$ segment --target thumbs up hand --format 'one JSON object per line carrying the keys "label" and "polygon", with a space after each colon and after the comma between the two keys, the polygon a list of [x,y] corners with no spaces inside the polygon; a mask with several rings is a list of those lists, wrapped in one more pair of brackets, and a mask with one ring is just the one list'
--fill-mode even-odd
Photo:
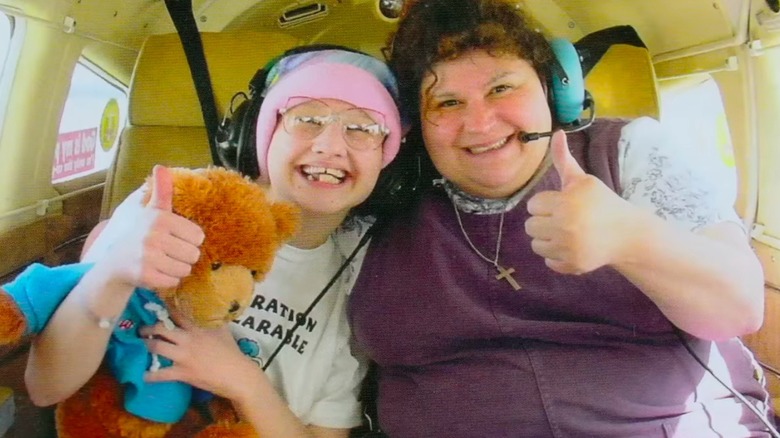
{"label": "thumbs up hand", "polygon": [[528,210],[531,216],[525,223],[525,231],[532,239],[531,245],[534,252],[544,258],[547,266],[557,272],[567,274],[580,274],[589,272],[614,262],[623,249],[626,234],[624,229],[632,212],[632,206],[595,177],[586,173],[570,153],[564,131],[557,131],[551,139],[551,150],[554,166],[560,177],[561,190],[540,192],[528,200]]}
{"label": "thumbs up hand", "polygon": [[562,190],[563,191],[581,181],[590,178],[571,154],[565,133],[560,130],[553,134],[550,147],[554,166],[560,177]]}
{"label": "thumbs up hand", "polygon": [[136,211],[124,211],[124,217],[112,217],[110,221],[132,221],[132,226],[121,227],[130,231],[115,241],[98,263],[108,271],[111,278],[118,282],[148,289],[159,289],[175,287],[179,284],[180,280],[190,274],[192,265],[201,257],[199,247],[205,238],[204,233],[198,225],[172,212],[173,196],[173,178],[169,169],[162,166],[155,166],[150,184],[151,196],[149,202]]}
{"label": "thumbs up hand", "polygon": [[155,165],[153,169],[151,193],[150,199],[147,205],[148,207],[169,212],[172,211],[173,191],[173,179],[169,169],[160,165]]}

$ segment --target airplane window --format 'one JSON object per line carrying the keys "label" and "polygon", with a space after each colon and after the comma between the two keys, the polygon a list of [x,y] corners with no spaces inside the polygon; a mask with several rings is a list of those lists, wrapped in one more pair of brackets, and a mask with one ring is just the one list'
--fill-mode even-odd
{"label": "airplane window", "polygon": [[52,183],[62,182],[89,175],[107,169],[111,163],[116,152],[121,130],[125,123],[127,111],[127,97],[126,92],[99,75],[80,61],[76,66],[60,124],[52,171]]}
{"label": "airplane window", "polygon": [[12,18],[5,14],[0,13],[0,71],[3,71],[6,64],[10,46],[13,26]]}
{"label": "airplane window", "polygon": [[21,42],[20,38],[24,36],[24,20],[0,12],[0,125],[2,125],[5,115],[8,110],[8,101],[13,80],[15,63],[18,58]]}
{"label": "airplane window", "polygon": [[663,81],[660,88],[661,96],[661,122],[673,136],[679,140],[678,144],[682,147],[688,148],[690,153],[696,156],[697,161],[703,162],[707,169],[715,174],[713,180],[731,182],[722,187],[732,192],[726,194],[735,200],[737,196],[737,175],[733,147],[722,98],[716,81],[711,76],[701,76],[673,86],[664,86]]}

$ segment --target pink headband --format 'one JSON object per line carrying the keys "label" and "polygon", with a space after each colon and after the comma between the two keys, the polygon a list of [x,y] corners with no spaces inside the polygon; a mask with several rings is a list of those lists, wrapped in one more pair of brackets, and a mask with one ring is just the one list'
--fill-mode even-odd
{"label": "pink headband", "polygon": [[301,66],[281,77],[268,91],[261,105],[257,121],[256,138],[258,164],[261,176],[267,177],[267,154],[271,139],[277,125],[279,109],[283,108],[290,97],[299,96],[323,99],[336,99],[347,102],[355,106],[377,111],[385,115],[385,122],[390,132],[383,146],[383,167],[391,162],[399,150],[402,133],[400,114],[392,96],[374,74],[357,66],[332,62],[320,62]]}

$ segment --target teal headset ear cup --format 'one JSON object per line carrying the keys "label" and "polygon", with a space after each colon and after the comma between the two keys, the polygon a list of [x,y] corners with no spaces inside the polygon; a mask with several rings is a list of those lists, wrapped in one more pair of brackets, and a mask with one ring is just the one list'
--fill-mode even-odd
{"label": "teal headset ear cup", "polygon": [[[572,43],[563,38],[555,38],[549,42],[561,69],[553,68],[551,76],[551,83],[554,111],[559,123],[566,125],[577,121],[584,108],[585,93],[583,73],[579,55]],[[561,75],[561,70],[565,75]]]}

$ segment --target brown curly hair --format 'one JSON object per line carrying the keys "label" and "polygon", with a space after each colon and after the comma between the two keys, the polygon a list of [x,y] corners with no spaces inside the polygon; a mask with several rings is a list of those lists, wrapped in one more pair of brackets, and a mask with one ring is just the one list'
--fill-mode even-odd
{"label": "brown curly hair", "polygon": [[401,103],[414,118],[419,118],[420,89],[423,78],[429,73],[433,74],[432,67],[440,61],[452,60],[471,50],[482,49],[492,54],[515,55],[531,64],[543,82],[546,80],[554,55],[544,36],[532,28],[517,7],[502,0],[419,0],[408,4],[397,30],[391,37],[389,63],[398,79]]}

